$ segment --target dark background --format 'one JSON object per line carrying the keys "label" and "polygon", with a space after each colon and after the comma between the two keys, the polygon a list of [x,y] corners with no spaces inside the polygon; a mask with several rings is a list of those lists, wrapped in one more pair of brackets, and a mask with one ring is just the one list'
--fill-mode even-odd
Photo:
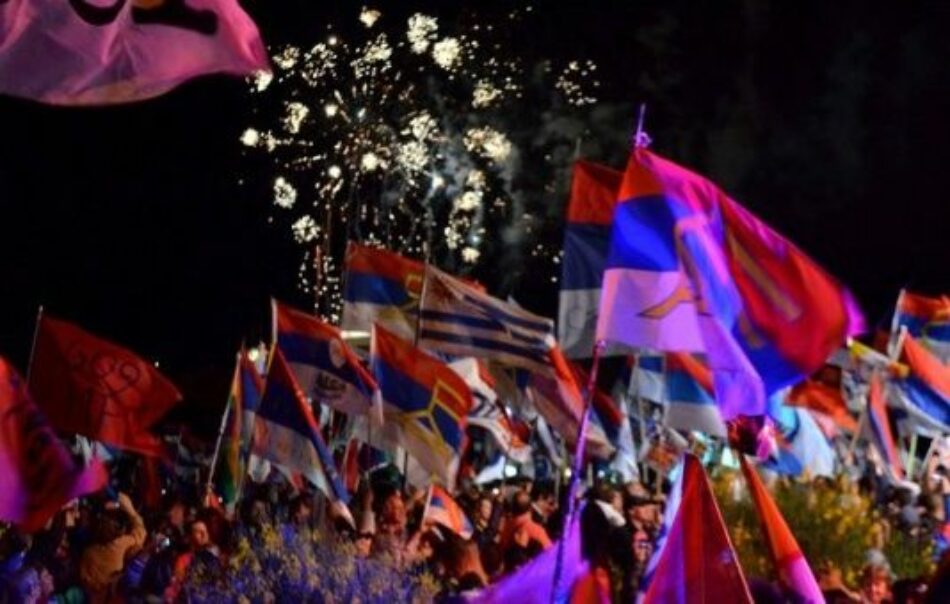
{"label": "dark background", "polygon": [[[603,101],[649,103],[648,126],[657,151],[708,175],[852,287],[872,325],[887,323],[899,288],[908,286],[929,294],[950,291],[950,254],[945,233],[950,220],[945,184],[950,97],[948,3],[678,1],[536,2],[535,26],[514,50],[524,55],[589,58],[598,63]],[[253,341],[267,331],[269,295],[302,302],[294,282],[299,254],[287,236],[266,223],[270,197],[240,183],[242,177],[267,165],[244,156],[237,138],[250,123],[253,101],[243,81],[213,76],[187,84],[160,99],[126,106],[90,109],[53,108],[0,97],[0,353],[25,369],[37,305],[159,361],[188,399],[175,415],[209,429],[225,400],[234,351],[244,336]],[[360,3],[340,2],[333,8],[311,0],[244,1],[270,46],[289,41],[312,45],[330,22],[355,24]],[[395,2],[375,5],[394,23],[421,9],[448,24],[476,7],[483,21],[505,26],[504,13],[517,3],[472,2],[459,6],[444,2]],[[554,289],[526,278],[515,296],[521,303],[553,315]]]}

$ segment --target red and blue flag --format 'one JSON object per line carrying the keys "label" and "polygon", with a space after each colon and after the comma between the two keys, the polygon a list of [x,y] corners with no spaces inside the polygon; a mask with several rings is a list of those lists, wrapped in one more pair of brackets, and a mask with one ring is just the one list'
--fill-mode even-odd
{"label": "red and blue flag", "polygon": [[344,302],[341,329],[368,332],[376,322],[402,337],[411,338],[415,331],[414,324],[426,266],[421,262],[407,258],[390,251],[366,246],[350,242],[346,251],[345,264]]}
{"label": "red and blue flag", "polygon": [[581,159],[574,164],[570,197],[567,208],[559,299],[558,339],[566,356],[570,358],[590,357],[592,351],[604,269],[610,245],[610,231],[622,172]]}
{"label": "red and blue flag", "polygon": [[370,363],[382,401],[384,421],[383,428],[384,439],[391,445],[402,446],[417,459],[425,470],[438,477],[451,488],[454,484],[465,436],[466,419],[473,405],[472,394],[464,379],[448,366],[377,324],[374,328],[371,343]]}
{"label": "red and blue flag", "polygon": [[726,436],[727,431],[720,412],[713,395],[713,379],[712,372],[702,361],[691,354],[680,352],[666,353],[665,367],[666,401],[665,424],[670,427],[683,430],[694,430],[717,436]]}
{"label": "red and blue flag", "polygon": [[849,293],[804,253],[728,197],[712,182],[644,149],[637,149],[630,157],[619,192],[602,292],[596,339],[667,350],[705,353],[713,375],[716,398],[724,418],[764,414],[767,396],[816,371],[848,336],[860,330],[863,320]]}
{"label": "red and blue flag", "polygon": [[299,472],[325,493],[330,500],[344,514],[349,497],[330,451],[325,443],[310,405],[306,399],[279,347],[274,347],[264,391],[257,414],[255,429],[253,453],[292,471]]}
{"label": "red and blue flag", "polygon": [[344,342],[338,329],[314,316],[302,312],[273,301],[274,329],[274,339],[294,373],[298,383],[311,400],[349,414],[366,414],[372,409],[372,394],[375,389],[375,382],[370,373],[362,366],[356,353]]}
{"label": "red and blue flag", "polygon": [[950,366],[943,363],[908,333],[903,337],[902,354],[902,361],[906,364],[897,368],[898,376],[891,382],[896,390],[899,405],[916,423],[937,432],[950,432]]}
{"label": "red and blue flag", "polygon": [[431,520],[449,529],[464,539],[469,539],[474,532],[474,528],[463,510],[445,489],[435,484],[430,486],[428,504],[423,515],[423,521]]}
{"label": "red and blue flag", "polygon": [[901,328],[906,328],[908,333],[919,340],[937,357],[946,363],[950,358],[950,296],[929,297],[902,290],[897,301],[891,332],[891,346],[896,346]]}

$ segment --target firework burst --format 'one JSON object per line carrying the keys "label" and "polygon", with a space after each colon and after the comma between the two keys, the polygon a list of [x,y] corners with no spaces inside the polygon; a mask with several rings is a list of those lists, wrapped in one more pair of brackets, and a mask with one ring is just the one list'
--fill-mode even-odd
{"label": "firework burst", "polygon": [[[388,23],[381,11],[365,7],[355,16],[363,27],[331,28],[308,49],[291,45],[272,49],[275,74],[260,74],[251,81],[251,91],[260,98],[260,123],[251,124],[238,138],[249,151],[270,157],[274,212],[270,219],[303,247],[298,284],[315,295],[317,310],[332,321],[338,319],[341,301],[340,272],[346,241],[351,239],[379,245],[410,256],[429,256],[436,264],[465,273],[493,256],[490,242],[509,245],[531,233],[531,216],[526,210],[526,199],[533,197],[515,185],[537,136],[524,130],[524,115],[538,108],[527,108],[526,91],[541,86],[531,102],[549,104],[547,118],[551,120],[551,106],[571,109],[595,103],[596,84],[590,76],[597,68],[590,62],[573,61],[555,73],[547,62],[543,73],[556,81],[538,83],[537,68],[505,53],[506,38],[474,17],[448,28],[434,16],[416,13],[406,21]],[[512,22],[532,14],[529,9],[507,15]],[[542,186],[542,196],[554,189]]]}

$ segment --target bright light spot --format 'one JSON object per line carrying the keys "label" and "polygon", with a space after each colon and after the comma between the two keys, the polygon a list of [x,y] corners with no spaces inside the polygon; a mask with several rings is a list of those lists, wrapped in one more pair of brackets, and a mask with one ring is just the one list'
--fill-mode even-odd
{"label": "bright light spot", "polygon": [[446,38],[434,44],[432,52],[433,59],[437,65],[448,71],[452,71],[461,61],[461,45],[456,38]]}
{"label": "bright light spot", "polygon": [[328,37],[327,41],[328,45],[333,46],[335,46],[338,42],[338,38],[334,35],[332,35]]}
{"label": "bright light spot", "polygon": [[409,18],[408,25],[407,38],[411,45],[411,50],[416,54],[422,54],[427,51],[431,41],[435,39],[438,27],[436,18],[417,13]]}
{"label": "bright light spot", "polygon": [[473,247],[466,247],[462,249],[461,253],[463,261],[467,263],[473,264],[477,262],[480,256],[480,251]]}
{"label": "bright light spot", "polygon": [[315,239],[319,234],[319,228],[313,218],[309,215],[305,215],[292,224],[292,229],[295,239],[300,243],[306,243]]}
{"label": "bright light spot", "polygon": [[359,19],[367,28],[371,28],[375,23],[381,16],[381,12],[377,10],[364,7],[363,6]]}
{"label": "bright light spot", "polygon": [[368,152],[362,155],[361,162],[361,167],[364,171],[371,172],[376,170],[380,165],[380,160],[376,153]]}
{"label": "bright light spot", "polygon": [[252,147],[256,146],[260,141],[260,134],[257,130],[252,128],[249,128],[245,130],[240,139],[245,146]]}
{"label": "bright light spot", "polygon": [[507,478],[512,478],[516,476],[518,472],[516,466],[508,464],[504,468],[504,476]]}
{"label": "bright light spot", "polygon": [[336,165],[333,165],[329,167],[327,174],[332,178],[337,179],[341,177],[342,171],[340,167]]}
{"label": "bright light spot", "polygon": [[273,73],[269,71],[259,70],[252,75],[253,86],[257,92],[262,92],[268,88],[273,79]]}
{"label": "bright light spot", "polygon": [[256,348],[251,348],[247,353],[248,360],[252,362],[257,362],[260,356],[260,351]]}
{"label": "bright light spot", "polygon": [[287,114],[283,121],[285,127],[289,133],[294,134],[299,133],[301,124],[309,113],[309,108],[305,105],[299,102],[292,102],[287,105]]}
{"label": "bright light spot", "polygon": [[327,117],[333,117],[337,115],[339,108],[337,104],[333,103],[327,103],[324,107],[324,112]]}
{"label": "bright light spot", "polygon": [[292,208],[297,198],[297,191],[292,185],[281,176],[278,176],[275,180],[273,188],[274,194],[274,203],[283,208]]}

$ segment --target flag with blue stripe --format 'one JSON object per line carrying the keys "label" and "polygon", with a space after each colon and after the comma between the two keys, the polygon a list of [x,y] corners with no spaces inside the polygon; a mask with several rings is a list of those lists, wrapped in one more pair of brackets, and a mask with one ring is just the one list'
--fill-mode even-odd
{"label": "flag with blue stripe", "polygon": [[[264,391],[256,417],[253,451],[258,456],[300,473],[327,495],[331,502],[348,503],[349,497],[336,467],[331,453],[324,441],[317,422],[307,401],[280,349],[274,348]],[[342,512],[345,506],[340,506]]]}
{"label": "flag with blue stripe", "polygon": [[549,374],[554,372],[549,354],[555,344],[554,327],[552,320],[531,313],[513,304],[497,299],[472,286],[431,266],[427,268],[422,296],[419,341],[421,347],[455,356],[487,357],[499,363]]}

